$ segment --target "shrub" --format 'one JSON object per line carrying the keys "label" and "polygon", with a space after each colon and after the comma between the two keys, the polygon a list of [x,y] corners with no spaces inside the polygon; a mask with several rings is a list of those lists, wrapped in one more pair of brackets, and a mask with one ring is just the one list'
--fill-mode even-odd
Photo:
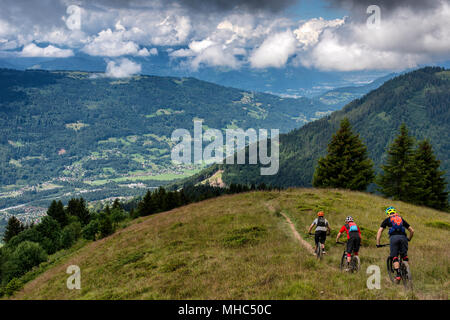
{"label": "shrub", "polygon": [[6,296],[11,296],[15,292],[22,288],[23,284],[18,278],[13,278],[12,280],[8,282],[8,283],[4,289],[4,294],[8,295]]}
{"label": "shrub", "polygon": [[68,225],[62,230],[61,237],[61,244],[63,248],[69,248],[77,241],[81,234],[81,223],[79,222],[75,222]]}
{"label": "shrub", "polygon": [[29,241],[24,241],[18,245],[16,249],[12,252],[5,263],[3,267],[3,277],[2,282],[8,282],[15,277],[19,277],[29,271],[34,267],[47,260],[47,254],[43,248],[37,243]]}
{"label": "shrub", "polygon": [[96,240],[96,236],[99,231],[99,221],[96,219],[92,220],[82,229],[82,234],[83,238],[94,241]]}

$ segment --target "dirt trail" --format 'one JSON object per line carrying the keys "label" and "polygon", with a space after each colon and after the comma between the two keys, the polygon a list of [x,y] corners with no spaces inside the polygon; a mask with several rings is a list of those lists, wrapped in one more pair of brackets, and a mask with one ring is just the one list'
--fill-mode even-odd
{"label": "dirt trail", "polygon": [[[300,242],[300,244],[312,254],[314,254],[314,250],[312,246],[306,241],[302,238],[296,229],[295,226],[288,216],[285,213],[281,212],[279,213],[285,218],[291,229],[293,233],[295,238]],[[268,208],[271,212],[275,212],[275,209],[270,203],[266,204]]]}

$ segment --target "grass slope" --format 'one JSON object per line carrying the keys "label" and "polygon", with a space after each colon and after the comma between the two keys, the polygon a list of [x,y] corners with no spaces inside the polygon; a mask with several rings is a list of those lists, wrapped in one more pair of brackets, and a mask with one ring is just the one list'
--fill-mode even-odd
{"label": "grass slope", "polygon": [[[318,299],[432,299],[448,299],[449,289],[450,254],[447,245],[449,234],[450,216],[445,213],[400,202],[389,202],[385,199],[368,194],[338,190],[292,189],[281,192],[255,192],[217,198],[136,220],[129,226],[102,240],[88,244],[56,261],[53,266],[38,276],[13,297],[17,299]],[[375,248],[375,233],[384,216],[383,209],[392,203],[416,230],[409,253],[414,280],[414,292],[405,292],[401,286],[395,286],[389,282],[385,269],[385,259],[388,254],[388,248],[379,249]],[[332,243],[338,229],[347,215],[352,215],[363,229],[364,245],[360,252],[362,265],[361,273],[355,275],[341,273],[338,267],[343,248]],[[305,231],[319,209],[324,210],[334,232],[327,242],[328,254],[322,262],[318,262],[296,239],[281,212],[292,220],[300,234],[312,245],[313,239],[305,237]],[[367,290],[365,269],[372,264],[380,265],[382,275],[381,290]],[[81,267],[81,290],[68,290],[66,268],[74,264]],[[388,242],[385,232],[383,242]]]}

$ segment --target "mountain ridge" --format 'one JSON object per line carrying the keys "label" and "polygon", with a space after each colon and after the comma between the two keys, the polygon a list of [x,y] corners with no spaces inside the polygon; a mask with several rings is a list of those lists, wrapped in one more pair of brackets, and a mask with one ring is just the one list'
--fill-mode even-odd
{"label": "mountain ridge", "polygon": [[[223,180],[228,186],[232,183],[243,184],[255,184],[264,183],[281,187],[300,186],[307,187],[311,186],[314,169],[318,159],[326,153],[327,147],[333,133],[338,129],[340,121],[345,117],[349,118],[355,132],[359,133],[363,141],[368,147],[369,156],[375,161],[375,169],[379,172],[381,164],[386,157],[386,150],[397,134],[401,124],[405,123],[410,130],[410,134],[418,139],[430,139],[438,159],[442,161],[440,167],[446,171],[446,179],[450,182],[450,94],[450,71],[446,69],[437,67],[426,67],[399,76],[389,80],[380,87],[346,105],[343,109],[307,124],[286,134],[280,135],[280,168],[278,174],[271,176],[259,176],[259,165],[216,165],[198,174],[202,178],[220,169],[224,171],[222,175]],[[195,183],[197,176],[183,182]]]}

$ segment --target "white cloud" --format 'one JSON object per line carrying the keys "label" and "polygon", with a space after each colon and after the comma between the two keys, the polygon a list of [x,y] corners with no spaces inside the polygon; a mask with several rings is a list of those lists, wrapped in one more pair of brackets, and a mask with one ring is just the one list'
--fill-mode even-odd
{"label": "white cloud", "polygon": [[199,53],[203,51],[209,47],[215,44],[214,42],[209,39],[204,39],[206,40],[198,41],[194,41],[189,44],[189,48],[195,53]]}
{"label": "white cloud", "polygon": [[[138,0],[129,2],[116,1],[114,6],[108,1],[77,1],[82,8],[80,30],[67,28],[67,0],[45,1],[39,4],[8,0],[9,4],[0,14],[0,54],[25,46],[23,51],[14,53],[19,56],[72,56],[74,51],[80,50],[90,55],[114,58],[124,56],[146,57],[158,55],[158,50],[168,52],[175,67],[179,65],[196,69],[206,66],[223,66],[235,68],[245,65],[255,68],[284,67],[288,63],[296,63],[324,70],[342,70],[398,69],[441,60],[450,60],[450,6],[447,1],[436,1],[440,4],[424,10],[402,9],[395,5],[388,14],[382,14],[380,30],[370,30],[359,20],[350,18],[327,20],[319,17],[305,21],[295,21],[280,12],[276,14],[264,11],[253,12],[239,10],[200,12],[185,7],[177,2],[149,1]],[[37,47],[44,42],[47,48]]]}
{"label": "white cloud", "polygon": [[349,22],[339,27],[326,29],[321,35],[317,43],[298,58],[302,64],[309,67],[314,67],[324,70],[350,71],[357,70],[399,70],[441,60],[448,60],[450,56],[450,5],[443,3],[441,7],[427,12],[408,9],[398,9],[388,17],[382,18],[379,29],[372,29],[363,24]]}
{"label": "white cloud", "polygon": [[199,68],[201,64],[212,66],[221,66],[230,67],[236,69],[239,65],[237,60],[232,53],[221,47],[222,46],[214,45],[213,46],[209,46],[205,49],[198,53],[196,57],[191,61],[191,65],[194,70]]}
{"label": "white cloud", "polygon": [[295,53],[296,49],[296,40],[292,31],[288,30],[287,31],[271,35],[265,39],[263,43],[257,49],[253,51],[249,59],[252,67],[257,68],[261,68],[274,67],[278,68],[282,67],[287,63],[288,59],[291,55]]}
{"label": "white cloud", "polygon": [[107,29],[100,32],[97,37],[96,37],[86,45],[83,49],[84,52],[91,55],[96,56],[116,57],[125,55],[144,56],[149,56],[150,54],[147,49],[140,49],[139,45],[132,41],[123,40],[125,33],[122,31],[118,31],[114,32],[110,29]]}
{"label": "white cloud", "polygon": [[[238,60],[235,58],[236,50],[232,47],[228,47],[225,45],[217,43],[208,38],[200,41],[193,41],[188,45],[189,49],[180,49],[169,53],[170,56],[174,58],[191,58],[188,62],[192,69],[197,70],[201,65],[214,66],[221,66],[233,68],[238,68],[239,64]],[[242,51],[238,52],[242,54]]]}
{"label": "white cloud", "polygon": [[124,58],[123,58],[118,61],[109,61],[106,69],[105,76],[113,78],[126,78],[136,74],[139,74],[141,71],[141,65],[134,62],[128,59]]}
{"label": "white cloud", "polygon": [[52,46],[54,45],[49,45],[45,48],[39,47],[36,44],[32,43],[25,46],[24,47],[20,54],[23,57],[44,57],[63,58],[70,57],[74,55],[73,51],[69,49],[62,49]]}
{"label": "white cloud", "polygon": [[337,27],[345,23],[344,19],[325,20],[321,17],[317,18],[319,19],[315,18],[309,20],[303,24],[297,29],[293,31],[296,37],[299,42],[306,46],[313,45],[317,43],[320,35],[321,35],[325,28],[332,27]]}

